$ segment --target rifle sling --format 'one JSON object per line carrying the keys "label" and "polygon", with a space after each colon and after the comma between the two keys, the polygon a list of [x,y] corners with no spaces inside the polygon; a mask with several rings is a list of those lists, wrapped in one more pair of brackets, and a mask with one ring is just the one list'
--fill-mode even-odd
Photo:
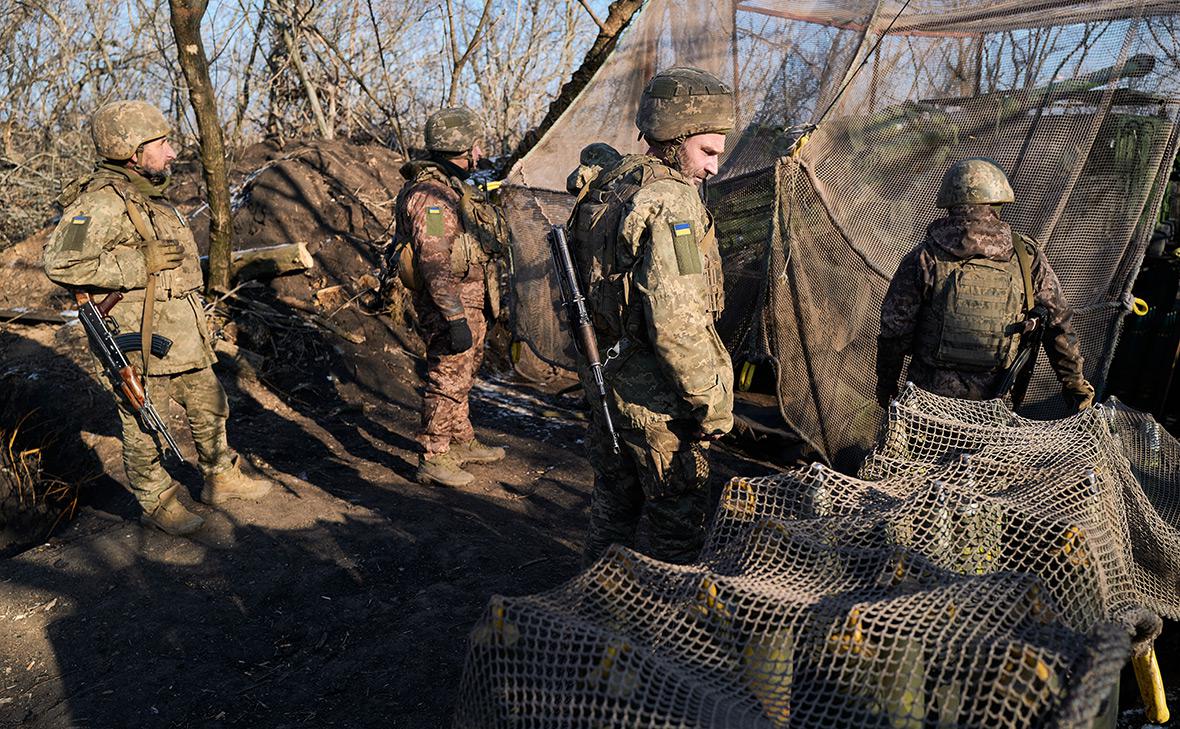
{"label": "rifle sling", "polygon": [[1035,297],[1033,287],[1031,267],[1032,263],[1032,257],[1027,244],[1023,236],[1017,234],[1013,239],[1018,265],[1022,274],[1026,311],[1031,311],[1035,305]]}
{"label": "rifle sling", "polygon": [[[149,362],[150,358],[157,282],[157,274],[149,273],[147,277],[141,324],[141,339],[143,371],[145,389],[149,370]],[[144,219],[137,208],[118,186],[111,185],[123,200],[129,217],[137,232],[145,243],[156,238],[154,232]]]}

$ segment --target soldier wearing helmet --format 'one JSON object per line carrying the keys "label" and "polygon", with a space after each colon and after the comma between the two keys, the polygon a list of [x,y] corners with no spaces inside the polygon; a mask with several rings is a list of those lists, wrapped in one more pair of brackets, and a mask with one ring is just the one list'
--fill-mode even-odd
{"label": "soldier wearing helmet", "polygon": [[[1014,202],[1014,193],[1004,172],[991,160],[973,157],[954,164],[945,174],[935,203],[948,214],[929,225],[923,242],[903,258],[889,286],[882,307],[877,360],[877,400],[884,408],[896,394],[905,355],[912,355],[907,379],[924,389],[946,396],[978,400],[999,397],[1002,382],[1017,358],[1022,333],[1041,325],[1048,359],[1062,385],[1063,396],[1074,411],[1091,406],[1095,392],[1083,375],[1083,358],[1071,323],[1072,311],[1045,256],[1033,240],[1014,232],[999,216],[999,205]],[[1014,392],[1015,401],[1023,394]]]}
{"label": "soldier wearing helmet", "polygon": [[[707,445],[732,428],[733,377],[731,360],[714,326],[724,306],[720,257],[712,220],[702,201],[699,187],[716,169],[734,119],[732,91],[706,71],[677,66],[656,74],[644,89],[635,122],[648,147],[646,154],[622,155],[602,143],[588,146],[568,183],[577,200],[568,225],[574,239],[571,246],[594,321],[599,348],[607,353],[605,375],[612,417],[619,430],[621,454],[615,455],[603,422],[594,421],[587,431],[595,477],[589,534],[583,558],[587,565],[602,555],[612,542],[633,547],[642,513],[647,515],[651,556],[681,564],[695,558],[702,544],[709,495]],[[598,395],[583,372],[584,391],[593,404]]]}
{"label": "soldier wearing helmet", "polygon": [[[184,216],[164,198],[175,153],[169,140],[170,126],[158,108],[142,101],[117,101],[101,107],[92,118],[92,135],[98,159],[94,170],[68,184],[58,201],[65,211],[44,248],[44,269],[50,279],[72,290],[95,294],[118,291],[126,295],[109,313],[121,332],[154,332],[170,339],[173,344],[163,357],[136,352],[127,359],[140,364],[147,393],[160,406],[172,398],[185,408],[197,448],[204,484],[200,500],[215,505],[230,499],[259,499],[270,490],[270,484],[246,478],[226,440],[227,397],[211,368],[214,358],[200,294],[203,281],[197,247]],[[132,410],[117,396],[122,433],[123,459],[129,488],[143,509],[143,521],[173,535],[189,534],[200,527],[204,519],[188,510],[178,499],[179,487],[161,464],[152,433],[144,430]]]}
{"label": "soldier wearing helmet", "polygon": [[476,438],[469,416],[469,391],[481,363],[489,316],[493,322],[499,313],[499,262],[508,244],[506,226],[499,212],[478,188],[466,182],[481,157],[482,127],[474,112],[461,106],[439,110],[428,119],[425,131],[428,159],[406,163],[400,171],[407,181],[396,200],[397,241],[402,245],[400,278],[410,288],[418,326],[427,350],[427,369],[420,429],[417,439],[421,448],[416,479],[421,483],[463,487],[475,479],[462,465],[469,463],[492,463],[505,457],[504,448],[486,445]]}

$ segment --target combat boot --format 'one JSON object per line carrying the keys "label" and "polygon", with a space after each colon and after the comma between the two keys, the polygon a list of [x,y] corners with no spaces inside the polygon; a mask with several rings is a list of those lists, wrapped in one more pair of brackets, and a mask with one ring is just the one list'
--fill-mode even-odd
{"label": "combat boot", "polygon": [[149,513],[145,512],[141,518],[142,523],[153,526],[172,536],[185,536],[198,530],[204,524],[204,519],[200,516],[189,511],[176,496],[180,485],[175,484],[160,493],[156,507]]}
{"label": "combat boot", "polygon": [[241,471],[239,461],[235,458],[233,465],[224,471],[206,477],[200,496],[201,501],[210,505],[219,505],[232,499],[253,500],[259,500],[268,494],[272,489],[272,485],[268,482],[247,477]]}
{"label": "combat boot", "polygon": [[461,468],[461,464],[449,452],[430,456],[420,455],[416,479],[418,483],[426,485],[433,484],[455,487],[466,486],[474,480],[474,476]]}
{"label": "combat boot", "polygon": [[461,465],[468,463],[487,464],[502,460],[506,454],[505,448],[496,446],[489,446],[480,442],[476,437],[469,441],[464,443],[453,441],[451,443],[449,454]]}

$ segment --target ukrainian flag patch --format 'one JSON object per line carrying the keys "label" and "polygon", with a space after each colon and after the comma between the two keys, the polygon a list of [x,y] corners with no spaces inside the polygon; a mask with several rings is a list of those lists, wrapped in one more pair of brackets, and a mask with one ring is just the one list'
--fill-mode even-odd
{"label": "ukrainian flag patch", "polygon": [[691,222],[687,221],[675,221],[670,224],[678,270],[681,275],[701,274],[703,270],[700,252]]}
{"label": "ukrainian flag patch", "polygon": [[62,250],[69,251],[78,251],[82,250],[86,236],[90,219],[87,215],[78,215],[71,219],[70,224],[65,231],[62,246]]}
{"label": "ukrainian flag patch", "polygon": [[445,228],[443,220],[441,207],[436,206],[427,207],[426,234],[432,236],[441,236],[445,234]]}

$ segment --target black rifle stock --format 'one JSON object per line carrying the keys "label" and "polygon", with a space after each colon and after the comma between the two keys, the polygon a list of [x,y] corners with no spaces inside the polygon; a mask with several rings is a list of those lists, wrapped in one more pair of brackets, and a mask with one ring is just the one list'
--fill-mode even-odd
{"label": "black rifle stock", "polygon": [[[163,458],[182,462],[178,446],[151,401],[139,375],[129,363],[115,336],[105,320],[109,312],[124,296],[119,292],[112,292],[96,305],[89,293],[77,293],[78,315],[105,372],[117,390],[121,391],[129,406],[140,420],[145,429],[158,435],[157,444]],[[153,351],[157,346],[153,340]]]}
{"label": "black rifle stock", "polygon": [[616,454],[620,452],[618,440],[609,411],[602,364],[592,323],[585,299],[579,287],[576,269],[569,251],[565,226],[556,225],[551,227],[548,237],[554,266],[564,306],[576,347],[590,368],[601,404],[601,411]]}
{"label": "black rifle stock", "polygon": [[1020,347],[1016,359],[1007,371],[996,396],[1001,398],[1011,393],[1013,407],[1019,407],[1023,401],[1035,367],[1036,358],[1042,342],[1048,312],[1039,304],[1029,311],[1022,323],[1025,329],[1021,335]]}

